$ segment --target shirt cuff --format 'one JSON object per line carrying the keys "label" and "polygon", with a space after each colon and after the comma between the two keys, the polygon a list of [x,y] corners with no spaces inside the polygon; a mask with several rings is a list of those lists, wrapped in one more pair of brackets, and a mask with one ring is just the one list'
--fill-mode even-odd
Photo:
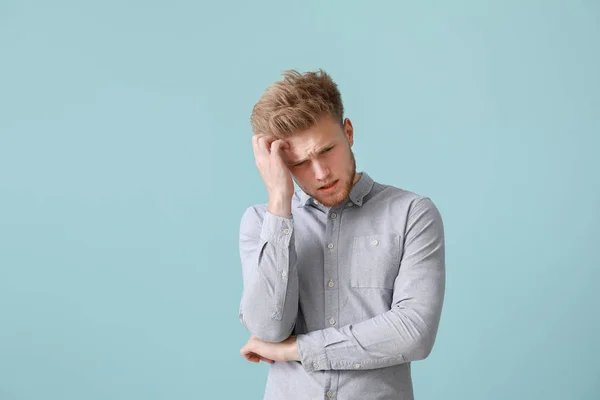
{"label": "shirt cuff", "polygon": [[260,236],[263,241],[275,244],[281,247],[288,247],[290,243],[294,227],[294,221],[292,216],[285,218],[271,213],[267,211],[265,214],[263,222]]}
{"label": "shirt cuff", "polygon": [[330,364],[325,349],[325,340],[323,331],[315,331],[307,334],[300,334],[296,336],[296,342],[298,349],[298,354],[301,362],[304,368],[307,372],[311,372],[319,370],[330,370]]}

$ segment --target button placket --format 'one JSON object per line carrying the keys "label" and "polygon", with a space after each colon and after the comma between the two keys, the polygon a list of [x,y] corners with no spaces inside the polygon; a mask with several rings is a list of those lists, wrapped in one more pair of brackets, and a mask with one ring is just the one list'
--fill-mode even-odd
{"label": "button placket", "polygon": [[[345,203],[339,207],[330,209],[330,213],[326,216],[325,220],[326,226],[324,239],[327,247],[324,256],[324,278],[323,287],[325,291],[324,299],[325,303],[323,319],[325,327],[336,328],[339,324],[339,259],[338,248],[344,248],[344,244],[340,242],[340,226],[342,219],[342,214]],[[335,391],[337,387],[337,380],[336,375],[326,374],[324,383],[326,390],[326,398],[337,398]]]}
{"label": "button placket", "polygon": [[[324,286],[326,290],[325,301],[325,310],[324,320],[328,327],[334,327],[338,325],[339,313],[339,291],[337,283],[339,278],[339,268],[338,245],[330,248],[326,255],[325,276]],[[327,240],[332,244],[334,243],[339,244],[340,225],[342,220],[341,215],[342,209],[331,209],[327,219],[327,226],[326,230],[327,236]]]}

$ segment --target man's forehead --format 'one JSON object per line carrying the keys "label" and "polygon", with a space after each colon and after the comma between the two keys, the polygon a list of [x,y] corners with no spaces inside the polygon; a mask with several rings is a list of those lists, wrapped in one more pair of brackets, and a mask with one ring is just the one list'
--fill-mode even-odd
{"label": "man's forehead", "polygon": [[321,147],[326,146],[335,142],[339,139],[339,132],[326,130],[316,133],[294,135],[284,140],[290,145],[290,149],[292,153],[315,150]]}
{"label": "man's forehead", "polygon": [[323,137],[318,138],[307,138],[303,140],[288,140],[289,146],[289,150],[286,150],[285,153],[289,161],[291,162],[302,159],[309,156],[313,153],[316,153],[334,144],[337,138]]}

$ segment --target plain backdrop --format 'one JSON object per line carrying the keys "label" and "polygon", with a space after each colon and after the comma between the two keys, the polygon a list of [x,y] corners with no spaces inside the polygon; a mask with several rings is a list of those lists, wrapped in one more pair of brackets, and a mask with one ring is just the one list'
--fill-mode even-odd
{"label": "plain backdrop", "polygon": [[264,89],[287,69],[326,69],[340,86],[348,117],[354,122],[357,166],[378,181],[431,197],[444,217],[447,248],[447,294],[437,342],[429,358],[412,364],[417,400],[476,400],[592,400],[600,398],[600,299],[600,176],[600,4],[596,1],[252,1],[0,1],[0,400],[82,400],[262,399],[268,365],[247,363],[238,352],[249,336],[237,319],[242,286],[237,239],[240,218],[247,206],[267,200],[251,151],[250,110]]}

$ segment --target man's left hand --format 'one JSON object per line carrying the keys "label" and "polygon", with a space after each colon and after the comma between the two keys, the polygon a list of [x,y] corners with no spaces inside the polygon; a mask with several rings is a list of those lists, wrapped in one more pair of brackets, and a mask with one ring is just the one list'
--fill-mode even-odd
{"label": "man's left hand", "polygon": [[281,362],[294,361],[299,361],[298,351],[295,336],[291,336],[287,339],[285,341],[276,343],[263,341],[252,335],[247,343],[239,352],[249,361],[257,363],[261,361],[261,360],[272,364],[275,361]]}

